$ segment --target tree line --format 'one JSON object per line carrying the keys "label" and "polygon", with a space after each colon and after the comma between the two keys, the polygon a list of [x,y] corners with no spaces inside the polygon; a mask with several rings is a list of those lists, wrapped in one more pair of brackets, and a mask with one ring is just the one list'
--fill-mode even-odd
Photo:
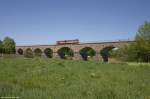
{"label": "tree line", "polygon": [[0,42],[0,54],[15,54],[16,53],[16,49],[15,46],[16,48],[16,44],[14,40],[15,39],[13,39],[9,37],[5,37],[3,41],[1,39]]}

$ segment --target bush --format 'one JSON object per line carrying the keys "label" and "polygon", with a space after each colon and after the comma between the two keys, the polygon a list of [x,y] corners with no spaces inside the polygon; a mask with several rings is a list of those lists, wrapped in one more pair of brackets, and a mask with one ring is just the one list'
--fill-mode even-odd
{"label": "bush", "polygon": [[52,58],[53,51],[49,48],[46,48],[44,51],[45,55],[49,58]]}
{"label": "bush", "polygon": [[136,53],[134,52],[135,50],[133,46],[132,48],[130,44],[129,46],[127,46],[117,49],[119,50],[112,51],[110,52],[110,56],[119,60],[124,61],[136,61],[135,58],[136,60],[135,56],[136,58]]}
{"label": "bush", "polygon": [[116,57],[125,61],[129,61],[142,62],[150,62],[150,24],[149,22],[145,22],[144,25],[142,25],[139,29],[135,38],[135,42],[131,43],[130,45],[123,48],[122,48],[116,52],[114,53],[113,53]]}
{"label": "bush", "polygon": [[33,54],[32,50],[29,48],[25,51],[24,56],[28,58],[33,58],[34,57]]}
{"label": "bush", "polygon": [[73,57],[74,55],[73,50],[67,47],[64,47],[58,50],[58,55],[59,53],[60,58],[65,59],[69,59],[67,58],[71,59],[68,57]]}
{"label": "bush", "polygon": [[38,57],[41,57],[42,55],[42,51],[38,48],[34,50],[34,55]]}
{"label": "bush", "polygon": [[15,42],[12,38],[8,37],[5,37],[3,43],[3,52],[6,54],[15,54],[16,50],[15,51],[16,47],[15,49],[16,45]]}
{"label": "bush", "polygon": [[135,40],[136,41],[134,45],[136,54],[137,54],[137,59],[143,62],[150,62],[150,22],[146,22],[141,26],[140,27],[137,33]]}
{"label": "bush", "polygon": [[138,38],[133,46],[135,48],[135,52],[137,55],[137,57],[135,57],[139,60],[137,61],[146,62],[150,62],[150,41],[145,40],[142,38]]}
{"label": "bush", "polygon": [[88,56],[92,57],[96,55],[96,53],[93,49],[89,47],[86,47],[82,49],[81,48],[80,52],[79,52],[83,59],[84,60],[88,60]]}
{"label": "bush", "polygon": [[1,54],[3,50],[2,41],[0,39],[0,54]]}

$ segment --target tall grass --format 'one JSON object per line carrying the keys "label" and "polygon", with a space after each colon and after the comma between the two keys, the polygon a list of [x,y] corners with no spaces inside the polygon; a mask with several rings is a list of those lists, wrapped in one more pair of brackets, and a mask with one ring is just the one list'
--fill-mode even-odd
{"label": "tall grass", "polygon": [[73,60],[57,60],[37,58],[30,59],[26,58],[1,58],[0,61],[0,96],[6,97],[10,96],[15,97],[13,96],[19,97],[22,99],[144,99],[150,97],[150,66],[146,65],[140,65],[134,66],[123,63],[112,64],[108,64],[97,62],[71,61]]}

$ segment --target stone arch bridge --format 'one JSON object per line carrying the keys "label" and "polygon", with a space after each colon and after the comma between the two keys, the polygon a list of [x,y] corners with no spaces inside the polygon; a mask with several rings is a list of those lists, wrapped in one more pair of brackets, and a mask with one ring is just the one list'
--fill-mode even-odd
{"label": "stone arch bridge", "polygon": [[45,53],[44,55],[44,50],[48,48],[52,50],[53,54],[53,57],[51,58],[59,58],[60,56],[58,54],[58,50],[64,47],[65,47],[69,48],[73,50],[74,55],[73,59],[77,60],[82,59],[82,58],[79,52],[81,51],[79,50],[83,50],[82,49],[87,47],[93,49],[96,53],[94,57],[95,60],[101,60],[100,50],[101,51],[103,49],[108,47],[119,48],[126,46],[130,43],[134,41],[115,41],[113,42],[107,42],[91,43],[83,43],[75,44],[59,45],[39,45],[23,46],[16,46],[16,54],[19,55],[18,51],[21,50],[22,50],[23,54],[27,49],[31,49],[34,53],[34,50],[39,49],[41,50],[42,54],[42,56],[46,57]]}

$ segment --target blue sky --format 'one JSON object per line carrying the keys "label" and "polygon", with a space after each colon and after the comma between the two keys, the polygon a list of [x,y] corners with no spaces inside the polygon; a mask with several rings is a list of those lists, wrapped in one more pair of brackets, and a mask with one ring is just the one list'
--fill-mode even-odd
{"label": "blue sky", "polygon": [[149,14],[150,6],[150,0],[0,0],[0,38],[2,41],[5,36],[9,36],[15,39],[17,45],[22,45],[45,44],[54,44],[58,40],[74,39],[78,39],[82,42],[90,42],[118,40],[133,39],[139,26],[144,23],[145,20],[150,21],[150,12]]}

